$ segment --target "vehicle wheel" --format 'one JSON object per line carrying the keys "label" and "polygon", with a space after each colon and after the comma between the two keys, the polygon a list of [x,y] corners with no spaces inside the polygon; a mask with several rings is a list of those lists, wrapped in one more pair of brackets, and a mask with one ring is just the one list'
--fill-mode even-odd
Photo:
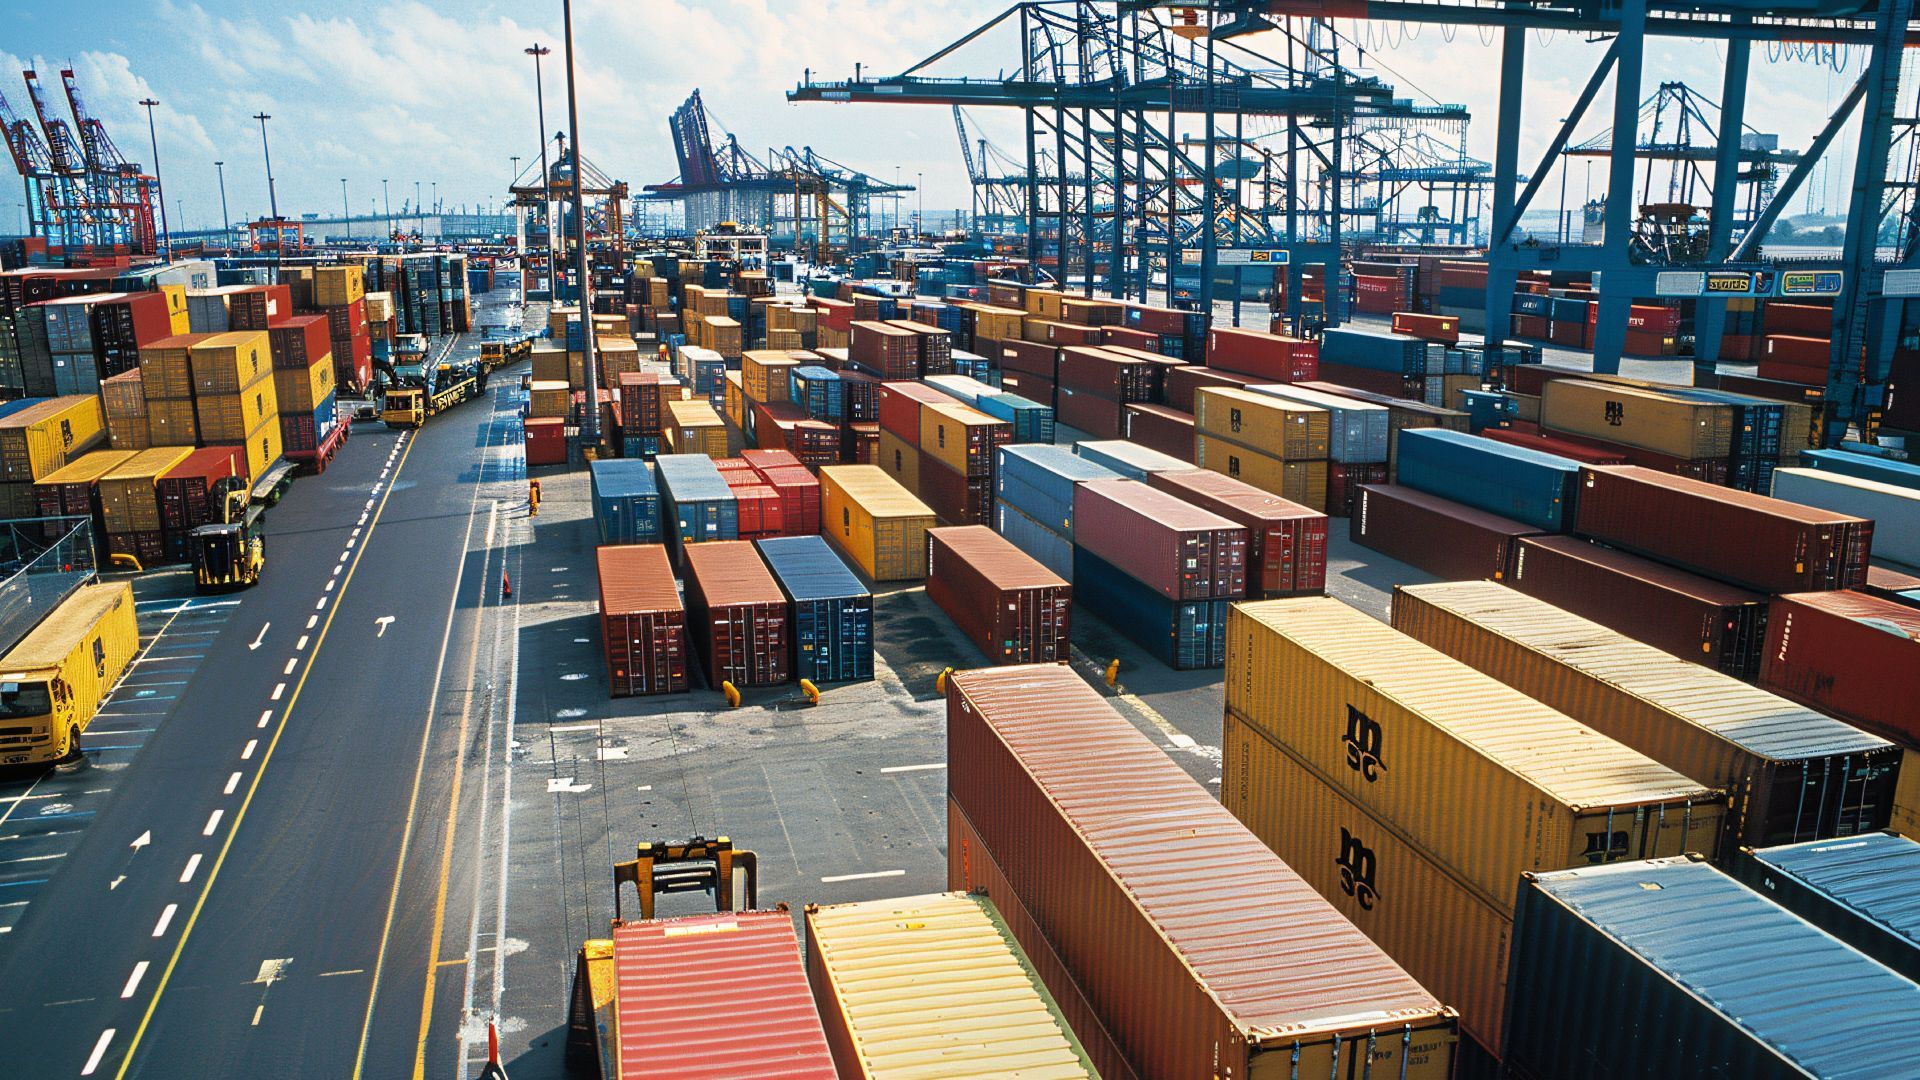
{"label": "vehicle wheel", "polygon": [[82,747],[82,734],[78,725],[70,725],[68,732],[68,745],[67,752],[58,760],[57,764],[74,768],[84,765],[85,759]]}

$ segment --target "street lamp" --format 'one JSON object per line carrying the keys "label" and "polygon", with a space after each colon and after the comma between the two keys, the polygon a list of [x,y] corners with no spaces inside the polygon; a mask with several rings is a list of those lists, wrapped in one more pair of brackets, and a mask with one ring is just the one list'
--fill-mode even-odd
{"label": "street lamp", "polygon": [[916,235],[924,234],[927,230],[924,214],[924,171],[916,171],[916,192],[918,201],[916,215],[915,229]]}
{"label": "street lamp", "polygon": [[343,225],[346,230],[347,237],[351,239],[351,214],[348,196],[348,178],[341,177],[343,205]]}
{"label": "street lamp", "polygon": [[544,113],[544,100],[541,58],[550,54],[551,48],[535,43],[523,52],[533,57],[536,71],[536,95],[541,153],[541,187],[542,203],[547,240],[549,290],[554,280],[554,233],[552,213],[550,182],[551,177],[547,149],[548,134]]}
{"label": "street lamp", "polygon": [[263,153],[269,185],[270,205],[270,216],[277,221],[279,217],[277,210],[277,196],[271,162],[266,123],[272,116],[263,112],[252,117],[260,122],[263,145]]}
{"label": "street lamp", "polygon": [[157,137],[154,121],[153,109],[161,103],[157,100],[149,97],[136,103],[146,109],[149,117],[150,143],[153,154],[156,198],[160,205],[162,224],[162,257],[170,260],[171,251],[170,228],[164,196],[164,186],[161,180],[160,164],[157,146]]}
{"label": "street lamp", "polygon": [[388,180],[383,178],[381,182],[383,190],[383,198],[385,205],[386,227],[386,238],[389,243],[392,239],[393,225],[390,197],[388,190]]}
{"label": "street lamp", "polygon": [[223,231],[223,243],[228,244],[232,242],[231,230],[226,193],[224,182],[224,161],[215,161],[219,184],[222,209]]}
{"label": "street lamp", "polygon": [[[578,283],[575,299],[583,329],[583,373],[585,386],[598,386],[597,356],[592,324],[591,280],[586,232],[584,183],[580,137],[571,0],[563,0],[563,16],[569,126],[573,157],[569,177],[574,206],[573,237],[576,247]],[[596,446],[600,439],[600,410],[590,390],[581,426],[581,438],[584,446]]]}

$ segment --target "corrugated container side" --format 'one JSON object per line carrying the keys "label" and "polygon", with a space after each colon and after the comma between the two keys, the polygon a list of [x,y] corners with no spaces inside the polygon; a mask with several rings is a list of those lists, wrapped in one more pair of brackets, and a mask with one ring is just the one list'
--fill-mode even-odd
{"label": "corrugated container side", "polygon": [[1231,599],[1173,601],[1082,547],[1071,547],[1076,597],[1082,607],[1171,667],[1180,670],[1218,667],[1225,663],[1226,621]]}
{"label": "corrugated container side", "polygon": [[1634,446],[1686,460],[1723,457],[1732,452],[1733,408],[1729,405],[1690,400],[1658,392],[1609,383],[1571,379],[1555,379],[1542,388],[1540,422],[1545,428]]}
{"label": "corrugated container side", "polygon": [[1397,483],[1552,532],[1566,532],[1573,519],[1579,467],[1566,459],[1462,433],[1439,429],[1401,431],[1397,446]]}
{"label": "corrugated container side", "polygon": [[1920,910],[1914,905],[1915,882],[1920,879],[1920,843],[1892,833],[1878,832],[1847,838],[1819,840],[1761,849],[1743,848],[1728,870],[1756,891],[1911,980],[1920,981]]}
{"label": "corrugated container side", "polygon": [[1075,542],[1168,598],[1176,600],[1234,599],[1245,595],[1247,574],[1247,530],[1236,522],[1184,502],[1167,493],[1133,480],[1089,481],[1076,487],[1074,515],[1081,526]]}
{"label": "corrugated container side", "polygon": [[1317,594],[1324,591],[1328,526],[1327,515],[1216,472],[1196,469],[1190,472],[1166,472],[1151,474],[1149,485],[1248,527],[1249,539],[1247,597],[1254,598]]}
{"label": "corrugated container side", "polygon": [[821,537],[815,535],[765,539],[756,543],[791,605],[795,679],[805,678],[818,683],[869,679],[874,676],[872,594]]}
{"label": "corrugated container side", "polygon": [[1920,568],[1920,490],[1872,479],[1844,475],[1836,472],[1782,467],[1773,472],[1771,494],[1775,498],[1874,521],[1872,554],[1876,557]]}
{"label": "corrugated container side", "polygon": [[930,529],[927,594],[984,653],[990,663],[1043,663],[1070,660],[1070,631],[1071,585],[1006,539],[983,526]]}
{"label": "corrugated container side", "polygon": [[726,681],[740,688],[780,684],[792,677],[787,599],[750,541],[720,541],[688,547],[686,554],[686,605],[690,635],[702,659],[711,689]]}
{"label": "corrugated container side", "polygon": [[822,487],[822,534],[852,559],[871,581],[918,580],[926,576],[926,531],[937,523],[933,511],[886,475],[879,467],[868,465],[847,465],[822,468],[819,473]]}
{"label": "corrugated container side", "polygon": [[1773,691],[1831,713],[1909,745],[1920,745],[1920,610],[1861,593],[1840,591],[1788,594],[1772,598],[1760,683]]}
{"label": "corrugated container side", "polygon": [[685,613],[665,548],[658,545],[603,546],[596,551],[604,650],[609,667],[610,697],[686,691],[687,687]]}
{"label": "corrugated container side", "polygon": [[1349,537],[1355,542],[1443,578],[1501,580],[1511,572],[1518,540],[1537,534],[1536,527],[1398,485],[1361,485],[1349,523]]}
{"label": "corrugated container side", "polygon": [[1016,546],[1062,579],[1071,582],[1073,573],[1074,548],[1071,541],[1030,516],[1020,508],[1020,504],[999,498],[995,503],[994,529]]}

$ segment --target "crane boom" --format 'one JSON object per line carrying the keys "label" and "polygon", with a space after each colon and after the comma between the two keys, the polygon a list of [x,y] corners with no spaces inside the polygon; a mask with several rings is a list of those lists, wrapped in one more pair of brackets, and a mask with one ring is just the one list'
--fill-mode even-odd
{"label": "crane boom", "polygon": [[20,175],[29,178],[47,175],[51,170],[50,157],[43,141],[33,125],[18,115],[7,100],[4,93],[0,93],[0,128],[4,128],[8,150]]}
{"label": "crane boom", "polygon": [[112,141],[103,124],[88,113],[78,87],[73,69],[62,69],[61,74],[67,100],[80,132],[80,139],[86,166],[91,171],[105,172],[116,171],[128,163]]}
{"label": "crane boom", "polygon": [[63,118],[48,112],[36,71],[29,69],[22,72],[38,120],[45,133],[53,169],[62,175],[76,176],[84,174],[84,166],[74,160],[72,131]]}
{"label": "crane boom", "polygon": [[952,112],[956,127],[966,172],[971,182],[977,185],[982,181],[982,174],[976,167],[962,113],[958,104],[952,106]]}

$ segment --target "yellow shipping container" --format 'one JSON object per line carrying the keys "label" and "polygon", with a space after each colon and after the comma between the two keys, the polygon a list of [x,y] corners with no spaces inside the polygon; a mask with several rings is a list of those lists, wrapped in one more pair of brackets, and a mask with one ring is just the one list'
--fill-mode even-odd
{"label": "yellow shipping container", "polygon": [[194,401],[188,398],[148,398],[146,420],[149,446],[195,446],[200,439]]}
{"label": "yellow shipping container", "polygon": [[1233,443],[1197,433],[1195,439],[1195,466],[1221,473],[1315,510],[1324,511],[1327,497],[1327,462],[1318,460],[1283,461]]}
{"label": "yellow shipping container", "polygon": [[45,476],[66,465],[72,459],[106,443],[105,419],[101,399],[97,394],[55,397],[0,418],[0,480],[26,484]]}
{"label": "yellow shipping container", "polygon": [[920,410],[919,445],[929,454],[952,470],[965,475],[987,476],[986,470],[969,471],[968,449],[971,445],[976,455],[982,456],[990,470],[998,430],[1006,426],[1004,422],[956,401],[931,405]]}
{"label": "yellow shipping container", "polygon": [[136,455],[132,452],[116,449],[92,451],[76,458],[61,468],[34,482],[35,489],[84,484],[92,487],[103,477]]}
{"label": "yellow shipping container", "polygon": [[804,340],[800,331],[791,328],[773,327],[767,330],[767,345],[769,349],[786,350],[796,350],[802,348]]}
{"label": "yellow shipping container", "polygon": [[536,418],[567,418],[571,408],[570,384],[561,381],[533,381],[530,386],[530,416]]}
{"label": "yellow shipping container", "polygon": [[938,523],[933,511],[875,465],[839,465],[820,468],[823,533],[873,581],[920,580],[927,576],[927,531]]}
{"label": "yellow shipping container", "polygon": [[603,340],[597,343],[597,355],[598,373],[601,387],[608,389],[618,389],[618,375],[628,372],[636,372],[640,370],[641,353],[636,343],[629,338]]}
{"label": "yellow shipping container", "polygon": [[1065,294],[1054,290],[1028,289],[1023,293],[1023,301],[1027,313],[1049,321],[1062,321],[1063,302],[1066,298]]}
{"label": "yellow shipping container", "polygon": [[882,429],[879,434],[875,464],[907,491],[916,495],[920,489],[921,451],[889,430]]}
{"label": "yellow shipping container", "polygon": [[810,905],[805,909],[807,971],[840,1077],[862,1080],[964,1080],[1015,1077],[1099,1080],[1089,1058],[1002,917],[986,896],[959,892],[824,906]]}
{"label": "yellow shipping container", "polygon": [[1894,799],[1891,829],[1911,839],[1920,840],[1920,751],[1910,749],[1905,752]]}
{"label": "yellow shipping container", "polygon": [[569,320],[578,318],[579,310],[577,305],[554,305],[549,308],[548,317],[549,337],[564,344],[566,338],[566,327]]}
{"label": "yellow shipping container", "polygon": [[1203,387],[1195,391],[1195,432],[1236,444],[1280,460],[1321,460],[1329,457],[1330,415],[1324,408],[1237,388]]}
{"label": "yellow shipping container", "polygon": [[1616,859],[1671,856],[1713,845],[1726,811],[1722,795],[1330,597],[1238,603],[1228,617],[1226,709],[1287,748],[1383,820],[1400,829],[1440,864],[1488,896],[1509,896],[1523,873],[1560,869]]}
{"label": "yellow shipping container", "polygon": [[315,302],[322,307],[335,307],[344,306],[364,297],[364,269],[357,265],[317,266],[313,272]]}
{"label": "yellow shipping container", "polygon": [[973,308],[974,325],[973,330],[975,337],[998,341],[1022,339],[1026,313],[1020,310],[976,304]]}
{"label": "yellow shipping container", "polygon": [[330,353],[315,362],[305,370],[273,369],[277,412],[286,415],[311,415],[336,387],[336,374]]}
{"label": "yellow shipping container", "polygon": [[1035,343],[1046,344],[1055,342],[1054,326],[1061,325],[1052,320],[1036,317],[1023,320],[1021,331],[1021,338],[1026,341]]}
{"label": "yellow shipping container", "polygon": [[107,532],[111,534],[161,530],[162,526],[155,485],[159,477],[177,465],[193,451],[189,447],[160,447],[142,451],[129,457],[110,472],[99,478],[98,490]]}
{"label": "yellow shipping container", "polygon": [[191,328],[186,302],[186,289],[184,285],[161,285],[158,290],[167,300],[171,334],[177,335],[189,333]]}
{"label": "yellow shipping container", "polygon": [[748,398],[758,404],[790,401],[789,377],[792,369],[801,365],[800,361],[783,351],[763,350],[751,350],[743,355],[740,368],[743,378],[743,385]]}
{"label": "yellow shipping container", "polygon": [[1615,442],[1687,460],[1727,457],[1732,448],[1733,407],[1727,404],[1693,401],[1646,389],[1579,379],[1557,379],[1546,383],[1541,396],[1540,421],[1545,428]]}
{"label": "yellow shipping container", "polygon": [[246,440],[262,423],[277,422],[279,410],[274,381],[271,377],[269,368],[251,383],[236,392],[218,393],[209,392],[197,395],[193,402],[196,423],[201,441],[210,444],[236,444]]}
{"label": "yellow shipping container", "polygon": [[725,371],[723,377],[723,405],[726,418],[736,427],[745,430],[747,425],[747,401],[744,388],[742,373],[738,371]]}
{"label": "yellow shipping container", "polygon": [[1454,876],[1414,844],[1282,747],[1230,714],[1223,720],[1220,799],[1230,812],[1416,980],[1459,1011],[1462,1029],[1492,1051],[1499,1049],[1512,927],[1512,899],[1485,895]]}
{"label": "yellow shipping container", "polygon": [[[131,586],[124,581],[81,586],[0,659],[0,682],[15,685],[6,734],[0,736],[0,766],[59,760],[78,753],[82,736],[102,702],[128,668],[139,649],[139,635]],[[63,693],[53,693],[56,683],[65,687]]]}
{"label": "yellow shipping container", "polygon": [[567,350],[545,347],[536,347],[531,354],[531,381],[536,382],[567,382],[569,378],[569,362]]}
{"label": "yellow shipping container", "polygon": [[669,414],[668,431],[676,453],[704,454],[715,459],[728,457],[728,438],[725,423],[705,399],[666,402]]}
{"label": "yellow shipping container", "polygon": [[741,359],[743,355],[742,328],[736,320],[720,315],[706,317],[706,326],[709,339],[707,345],[728,359]]}
{"label": "yellow shipping container", "polygon": [[145,394],[149,397],[190,398],[193,392],[193,379],[190,357],[190,346],[218,336],[210,334],[188,334],[165,339],[161,342],[141,348],[139,354]]}
{"label": "yellow shipping container", "polygon": [[365,309],[369,322],[387,322],[394,318],[395,311],[391,292],[382,291],[364,293]]}
{"label": "yellow shipping container", "polygon": [[250,476],[259,477],[281,457],[283,452],[283,440],[281,427],[277,416],[270,415],[266,421],[242,439],[206,439],[206,446],[242,446],[245,450]]}
{"label": "yellow shipping container", "polygon": [[251,386],[271,369],[271,354],[268,334],[264,331],[240,331],[213,335],[192,346],[189,351],[194,396],[232,394]]}

